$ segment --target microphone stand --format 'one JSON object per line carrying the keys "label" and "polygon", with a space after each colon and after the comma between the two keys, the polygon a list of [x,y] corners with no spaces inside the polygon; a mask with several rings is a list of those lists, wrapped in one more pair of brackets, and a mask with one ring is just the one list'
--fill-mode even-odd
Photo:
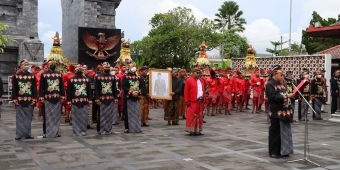
{"label": "microphone stand", "polygon": [[[308,113],[305,113],[305,122],[304,143],[304,157],[301,159],[300,159],[289,161],[287,162],[290,163],[302,161],[308,162],[317,166],[321,166],[320,165],[314,162],[309,159],[309,148],[308,139],[308,124],[307,117]],[[294,88],[299,94],[303,100],[304,100],[313,112],[315,115],[316,113],[316,112],[307,100],[302,94],[293,83],[292,84]]]}

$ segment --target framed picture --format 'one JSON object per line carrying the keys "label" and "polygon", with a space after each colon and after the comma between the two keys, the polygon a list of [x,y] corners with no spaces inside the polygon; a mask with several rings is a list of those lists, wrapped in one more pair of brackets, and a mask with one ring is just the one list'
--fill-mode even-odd
{"label": "framed picture", "polygon": [[149,94],[152,99],[161,99],[172,100],[171,92],[172,90],[172,82],[171,71],[166,69],[149,69]]}

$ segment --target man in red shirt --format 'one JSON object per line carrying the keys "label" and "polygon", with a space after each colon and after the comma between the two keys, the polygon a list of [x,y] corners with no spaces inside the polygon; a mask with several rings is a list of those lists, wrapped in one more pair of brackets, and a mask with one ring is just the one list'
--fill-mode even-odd
{"label": "man in red shirt", "polygon": [[254,74],[252,76],[250,80],[250,83],[253,89],[253,100],[252,113],[254,114],[259,112],[259,103],[262,90],[263,83],[260,77],[259,71],[257,68],[255,71],[254,69]]}
{"label": "man in red shirt", "polygon": [[203,125],[203,114],[204,106],[205,88],[205,84],[201,77],[202,72],[198,69],[193,69],[192,72],[192,76],[186,80],[185,84],[184,93],[184,99],[187,107],[186,120],[186,130],[191,136],[194,135],[202,135]]}

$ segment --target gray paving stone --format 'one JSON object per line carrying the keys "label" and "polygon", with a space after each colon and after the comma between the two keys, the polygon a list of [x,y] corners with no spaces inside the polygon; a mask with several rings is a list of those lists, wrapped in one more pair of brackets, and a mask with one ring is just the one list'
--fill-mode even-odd
{"label": "gray paving stone", "polygon": [[[48,170],[134,170],[138,169],[149,170],[169,170],[173,169],[180,170],[212,170],[227,169],[254,170],[259,169],[263,170],[300,169],[340,169],[340,142],[339,124],[325,120],[321,121],[309,121],[309,144],[310,154],[309,159],[321,165],[319,168],[303,161],[288,163],[288,161],[304,158],[303,154],[304,148],[304,122],[297,122],[292,124],[294,148],[294,154],[285,159],[273,159],[268,157],[268,127],[265,114],[235,113],[231,116],[219,115],[205,118],[207,122],[204,126],[204,136],[189,136],[184,132],[185,123],[182,119],[179,126],[167,126],[163,118],[163,109],[151,109],[150,116],[154,119],[150,121],[150,127],[142,127],[143,133],[137,134],[127,134],[123,133],[124,126],[123,122],[113,128],[114,135],[104,136],[98,136],[94,129],[90,129],[86,137],[72,137],[72,127],[67,124],[61,123],[61,138],[42,139],[36,137],[42,135],[42,121],[35,115],[32,127],[32,134],[37,138],[30,140],[14,141],[15,133],[15,122],[14,107],[5,105],[0,124],[0,164],[1,170],[31,170],[35,169]],[[326,120],[330,115],[323,115]]]}

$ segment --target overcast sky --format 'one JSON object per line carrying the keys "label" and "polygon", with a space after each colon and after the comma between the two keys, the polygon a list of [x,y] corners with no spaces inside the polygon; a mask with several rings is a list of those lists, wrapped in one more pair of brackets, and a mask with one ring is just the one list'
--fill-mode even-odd
{"label": "overcast sky", "polygon": [[[199,19],[206,17],[214,20],[214,14],[217,13],[219,7],[223,4],[224,0],[136,0],[122,0],[122,1],[116,12],[116,27],[122,29],[125,33],[125,38],[129,38],[132,41],[138,40],[147,35],[150,28],[149,21],[155,13],[165,12],[179,6],[184,6],[192,9],[195,16]],[[283,36],[283,41],[287,41],[289,36],[289,12],[290,0],[259,0],[255,1],[249,0],[234,0],[239,4],[240,8],[244,13],[243,17],[246,19],[247,23],[245,26],[246,30],[242,34],[255,49],[259,53],[266,53],[265,48],[272,48],[270,41],[279,41],[281,36]],[[292,41],[300,43],[301,39],[301,30],[307,28],[311,17],[312,11],[316,11],[324,18],[331,17],[336,18],[340,11],[340,0],[292,0]],[[49,53],[52,42],[52,38],[56,31],[62,33],[61,22],[61,9],[60,0],[38,0],[39,4],[38,11],[39,15],[38,20],[39,37],[45,45],[45,56]]]}

